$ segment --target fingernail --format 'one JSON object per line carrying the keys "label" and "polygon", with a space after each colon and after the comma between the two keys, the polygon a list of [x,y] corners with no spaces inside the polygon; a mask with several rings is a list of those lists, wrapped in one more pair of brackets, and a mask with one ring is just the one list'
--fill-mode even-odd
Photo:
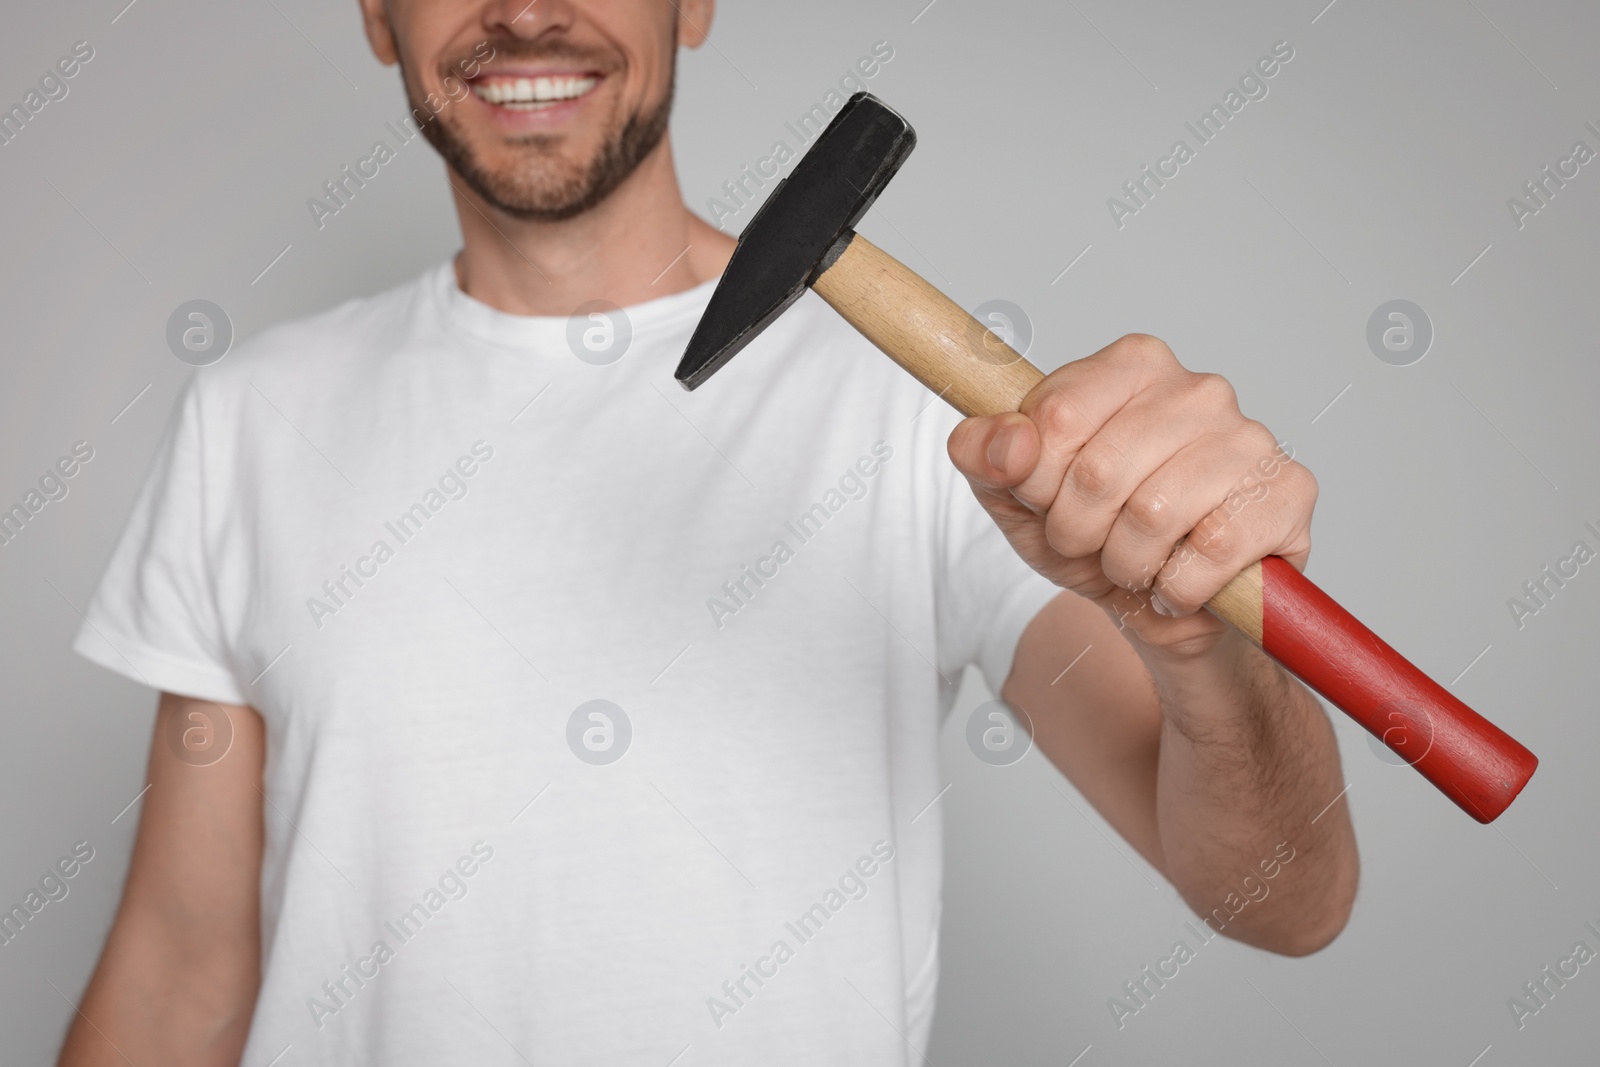
{"label": "fingernail", "polygon": [[1177,612],[1158,594],[1152,594],[1151,599],[1152,606],[1157,613],[1166,617],[1177,617]]}
{"label": "fingernail", "polygon": [[1002,471],[1006,470],[1006,462],[1016,431],[1008,427],[1000,430],[991,441],[987,455],[991,466]]}

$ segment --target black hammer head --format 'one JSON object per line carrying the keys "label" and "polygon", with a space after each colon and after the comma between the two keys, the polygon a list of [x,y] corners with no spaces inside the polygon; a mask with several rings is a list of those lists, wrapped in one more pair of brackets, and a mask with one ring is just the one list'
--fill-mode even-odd
{"label": "black hammer head", "polygon": [[836,242],[848,235],[915,146],[915,132],[901,116],[867,92],[854,93],[785,180],[781,180],[742,233],[734,253],[688,345],[674,377],[687,389],[697,388],[799,298]]}

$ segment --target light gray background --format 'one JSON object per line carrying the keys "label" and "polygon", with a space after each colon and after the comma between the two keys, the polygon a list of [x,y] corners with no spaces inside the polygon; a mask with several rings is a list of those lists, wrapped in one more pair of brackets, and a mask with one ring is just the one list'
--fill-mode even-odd
{"label": "light gray background", "polygon": [[[928,1057],[934,1063],[1516,1064],[1594,1062],[1600,964],[1589,966],[1519,1032],[1506,1001],[1600,922],[1600,862],[1594,849],[1600,727],[1591,711],[1600,565],[1589,567],[1519,631],[1505,602],[1600,520],[1596,275],[1600,161],[1588,166],[1519,232],[1505,200],[1600,122],[1600,10],[1591,4],[1486,0],[1177,3],[810,2],[726,4],[708,47],[682,58],[674,137],[685,196],[699,208],[880,39],[896,52],[870,86],[916,124],[921,145],[861,229],[968,306],[1001,297],[1026,307],[1037,331],[1032,356],[1047,370],[1133,329],[1162,335],[1191,367],[1221,372],[1322,481],[1311,575],[1419,664],[1538,752],[1543,764],[1526,793],[1493,828],[1474,824],[1411,772],[1378,760],[1360,730],[1336,714],[1363,860],[1362,890],[1349,930],[1324,953],[1292,961],[1221,941],[1208,947],[1119,1032],[1106,999],[1171,947],[1188,909],[1035,753],[1009,769],[983,765],[966,750],[959,726],[985,695],[970,676],[945,737],[949,854],[940,1011]],[[318,233],[304,202],[406,110],[395,77],[369,57],[353,3],[72,0],[8,8],[0,41],[0,101],[11,104],[76,40],[89,39],[97,56],[0,156],[4,414],[0,421],[0,505],[9,507],[75,439],[91,441],[96,458],[0,555],[4,741],[0,754],[0,898],[8,905],[77,839],[92,841],[97,857],[0,957],[0,1027],[7,1064],[49,1063],[101,945],[126,867],[141,792],[153,694],[76,659],[66,648],[188,369],[165,349],[168,312],[195,296],[224,305],[240,335],[404,280],[458,247],[440,163],[418,140]],[[1269,89],[1120,231],[1105,202],[1280,39],[1297,53]],[[1437,331],[1428,357],[1404,369],[1380,363],[1364,341],[1368,314],[1395,297],[1421,304]]]}

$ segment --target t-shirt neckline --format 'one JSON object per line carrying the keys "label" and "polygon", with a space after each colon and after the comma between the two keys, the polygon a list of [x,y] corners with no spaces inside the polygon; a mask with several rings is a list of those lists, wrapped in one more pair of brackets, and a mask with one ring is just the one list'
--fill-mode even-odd
{"label": "t-shirt neckline", "polygon": [[[565,345],[571,316],[536,316],[513,314],[493,307],[464,292],[457,283],[453,256],[432,270],[427,284],[447,325],[493,343],[521,348]],[[622,308],[635,335],[698,317],[708,302],[718,280],[714,277],[694,287]]]}

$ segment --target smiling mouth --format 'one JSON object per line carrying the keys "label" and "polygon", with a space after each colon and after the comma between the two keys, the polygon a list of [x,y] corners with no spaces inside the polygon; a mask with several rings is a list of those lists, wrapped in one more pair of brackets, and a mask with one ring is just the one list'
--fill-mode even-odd
{"label": "smiling mouth", "polygon": [[600,80],[599,76],[586,74],[527,77],[495,75],[483,75],[471,82],[471,90],[481,100],[494,106],[521,111],[543,110],[564,102],[579,99],[593,90]]}

